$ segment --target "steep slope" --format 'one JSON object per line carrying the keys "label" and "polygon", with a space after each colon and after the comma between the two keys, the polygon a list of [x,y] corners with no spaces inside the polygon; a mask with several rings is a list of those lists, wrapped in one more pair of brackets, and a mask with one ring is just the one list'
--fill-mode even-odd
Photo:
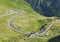
{"label": "steep slope", "polygon": [[26,2],[30,4],[33,9],[37,12],[40,13],[45,16],[52,17],[50,16],[55,16],[60,17],[60,0],[25,0]]}
{"label": "steep slope", "polygon": [[[51,33],[54,33],[55,31],[52,31],[51,32],[50,31],[48,33],[50,33],[51,35],[49,35],[49,37],[45,36],[45,34],[43,36],[35,36],[36,37],[30,38],[23,34],[20,33],[18,33],[14,31],[8,26],[8,23],[11,20],[12,17],[14,17],[15,15],[17,15],[17,13],[15,13],[19,11],[20,12],[22,10],[24,11],[21,16],[18,14],[18,17],[17,18],[15,18],[15,20],[13,21],[13,25],[18,29],[19,29],[19,30],[22,29],[22,30],[25,30],[26,32],[35,32],[42,28],[41,28],[43,25],[47,24],[55,18],[51,19],[51,17],[46,17],[42,15],[39,15],[39,13],[38,12],[34,11],[34,9],[30,6],[30,4],[27,3],[26,2],[25,0],[0,0],[0,42],[44,42],[53,37],[54,35],[57,36],[54,34],[53,35]],[[54,30],[54,27],[56,26],[57,27],[56,25],[54,27],[52,27],[53,29],[52,30]],[[12,12],[13,14],[10,13],[11,11],[14,11]],[[1,16],[4,16],[1,18]],[[59,24],[59,27],[60,27],[60,24]],[[42,0],[40,0],[42,2]],[[10,16],[9,14],[11,14]],[[40,39],[39,37],[41,37]],[[20,27],[18,28],[18,27]],[[35,1],[35,0],[34,0]],[[33,3],[32,4],[33,4]],[[9,12],[10,11],[10,12]],[[8,15],[7,14],[8,14]],[[59,29],[60,30],[60,29]],[[57,33],[56,33],[57,34]],[[51,35],[52,35],[52,36]],[[42,38],[42,39],[41,39]]]}

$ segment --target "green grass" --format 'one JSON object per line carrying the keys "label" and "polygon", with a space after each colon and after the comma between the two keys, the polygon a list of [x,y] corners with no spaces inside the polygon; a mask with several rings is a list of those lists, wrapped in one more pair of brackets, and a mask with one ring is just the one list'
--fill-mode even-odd
{"label": "green grass", "polygon": [[[35,14],[30,14],[24,13],[26,14],[21,14],[23,15],[19,16],[16,18],[15,19],[13,22],[13,25],[17,28],[15,29],[20,29],[25,31],[28,32],[36,32],[40,29],[42,25],[47,24],[51,21],[53,20],[37,15]],[[35,15],[36,15],[36,16],[35,17]],[[42,19],[41,20],[41,18],[42,18]]]}
{"label": "green grass", "polygon": [[[12,9],[13,10],[17,10],[15,11],[19,10],[23,10],[27,13],[24,13],[20,16],[16,18],[15,19],[13,23],[14,26],[19,27],[16,29],[21,29],[26,31],[27,32],[34,32],[38,31],[38,28],[39,30],[41,26],[45,24],[47,24],[51,21],[53,20],[51,19],[47,19],[49,18],[41,15],[40,15],[31,8],[29,4],[28,4],[23,0],[18,1],[14,2],[13,0],[0,0],[0,16],[7,12],[8,10]],[[45,34],[43,38],[37,38],[35,37],[31,38],[25,37],[27,36],[20,33],[18,33],[14,31],[8,26],[8,21],[12,18],[10,17],[16,16],[14,14],[12,15],[1,18],[0,19],[0,42],[46,42],[51,38],[52,38],[58,34],[58,29],[60,32],[60,27],[59,29],[60,25],[60,22],[57,23],[53,26],[52,27],[47,33],[50,34],[49,37],[46,37]],[[22,25],[24,26],[21,26]],[[39,37],[39,36],[38,35],[38,37]]]}

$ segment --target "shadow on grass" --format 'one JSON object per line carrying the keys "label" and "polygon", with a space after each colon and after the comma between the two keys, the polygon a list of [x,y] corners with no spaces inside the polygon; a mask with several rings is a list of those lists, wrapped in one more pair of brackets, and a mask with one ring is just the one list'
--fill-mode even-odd
{"label": "shadow on grass", "polygon": [[60,42],[60,35],[58,36],[53,38],[48,41],[49,42]]}
{"label": "shadow on grass", "polygon": [[[28,3],[28,5],[29,3],[32,8],[33,9],[35,9],[33,10],[40,14],[44,16],[49,17],[55,16],[60,17],[60,0],[24,0]],[[49,5],[48,6],[48,4],[49,4]]]}

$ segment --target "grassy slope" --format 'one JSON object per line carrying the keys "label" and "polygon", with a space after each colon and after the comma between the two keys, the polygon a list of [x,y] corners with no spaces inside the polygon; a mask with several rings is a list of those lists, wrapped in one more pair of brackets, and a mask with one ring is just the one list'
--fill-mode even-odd
{"label": "grassy slope", "polygon": [[[16,28],[24,30],[27,32],[30,32],[28,31],[33,32],[34,32],[38,31],[41,27],[42,25],[47,24],[48,24],[49,20],[48,22],[48,19],[44,18],[41,16],[40,16],[33,14],[22,14],[21,16],[16,18],[13,23],[13,26],[14,24]],[[42,18],[42,19],[41,20],[41,18]]]}
{"label": "grassy slope", "polygon": [[[42,23],[39,23],[37,22],[37,25],[36,24],[34,21],[37,21],[37,20],[43,20],[43,21],[47,19],[48,18],[41,15],[38,15],[38,13],[36,13],[35,11],[33,11],[33,9],[29,5],[22,0],[20,0],[20,2],[13,2],[11,0],[0,0],[0,15],[4,14],[5,12],[8,11],[9,9],[18,10],[18,9],[22,9],[25,10],[28,13],[24,15],[24,14],[21,17],[17,17],[17,20],[19,20],[19,21],[21,20],[21,21],[26,21],[26,20],[24,20],[24,18],[22,19],[22,17],[28,17],[28,20],[27,21],[32,21],[32,20],[35,20],[33,21],[34,22],[33,25],[35,24],[37,28],[37,26],[39,26],[39,24],[42,24],[43,23],[44,24],[45,22],[44,23],[42,22]],[[7,24],[11,17],[15,15],[11,15],[6,17],[0,18],[0,42],[9,42],[10,41],[10,42],[15,42],[16,41],[16,42],[44,42],[44,41],[47,41],[47,39],[48,37],[44,37],[44,39],[43,38],[42,39],[39,39],[39,38],[31,38],[31,39],[25,38],[25,40],[23,39],[25,36],[10,29],[10,27]],[[15,23],[18,22],[18,21],[15,21]],[[27,25],[31,23],[27,23]],[[33,29],[35,26],[33,26]],[[54,28],[55,26],[51,28]],[[26,29],[28,29],[25,27]],[[19,19],[21,19],[19,20]],[[36,31],[36,29],[35,30]],[[45,40],[43,41],[43,40]],[[8,20],[8,21],[7,20]],[[25,25],[25,24],[24,24]],[[41,25],[40,26],[41,26]],[[57,27],[57,26],[56,26]],[[52,29],[53,30],[53,29]],[[49,31],[50,32],[50,31]],[[53,32],[52,32],[53,33]]]}

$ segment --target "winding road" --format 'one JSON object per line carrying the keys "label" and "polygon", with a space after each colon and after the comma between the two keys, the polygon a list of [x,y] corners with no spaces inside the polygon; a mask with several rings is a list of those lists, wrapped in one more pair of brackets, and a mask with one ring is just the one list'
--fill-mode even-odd
{"label": "winding road", "polygon": [[[39,31],[35,33],[31,34],[31,35],[29,34],[31,33],[26,32],[22,30],[18,30],[15,26],[14,27],[12,23],[14,20],[18,15],[23,13],[23,11],[22,13],[21,11],[17,13],[18,14],[14,16],[9,20],[8,25],[11,29],[15,31],[20,33],[25,34],[32,36],[35,35],[41,35],[47,32],[54,24],[54,23],[58,21],[58,19],[55,20],[50,23],[46,28]],[[15,13],[13,10],[9,10],[7,14],[1,15],[0,18],[2,18],[2,17],[10,15]],[[20,15],[20,16],[21,16],[22,15]]]}
{"label": "winding road", "polygon": [[45,33],[53,26],[56,21],[57,23],[57,20],[55,20],[51,22],[47,27],[47,28],[44,29],[36,33],[36,34],[41,35]]}
{"label": "winding road", "polygon": [[[58,21],[57,19],[53,21],[44,29],[32,34],[29,36],[37,35],[41,35],[45,33],[52,27],[54,23]],[[29,35],[31,33],[24,32],[26,31],[16,29],[16,27],[12,25],[12,23],[17,16],[15,16],[12,18],[11,19],[8,24],[11,29],[15,31],[20,33]]]}
{"label": "winding road", "polygon": [[54,24],[54,23],[58,21],[58,19],[57,19],[53,21],[46,27],[46,28],[39,31],[35,33],[31,34],[31,36],[36,35],[41,35],[47,32]]}
{"label": "winding road", "polygon": [[12,23],[17,16],[22,14],[23,12],[23,10],[19,12],[20,11],[16,12],[13,10],[9,10],[8,12],[0,16],[0,18],[2,18],[6,16],[13,15],[11,14],[17,13],[17,15],[12,17],[9,21],[8,24],[9,27],[13,30],[20,33],[25,34],[30,34],[22,30],[18,30],[15,26],[12,25]]}
{"label": "winding road", "polygon": [[14,10],[10,10],[4,14],[0,16],[0,18],[10,15],[14,14],[15,13]]}
{"label": "winding road", "polygon": [[10,21],[8,22],[8,26],[13,30],[20,33],[25,34],[30,34],[22,30],[18,30],[15,26],[12,25],[12,23],[17,16],[13,16],[15,17],[12,17]]}

